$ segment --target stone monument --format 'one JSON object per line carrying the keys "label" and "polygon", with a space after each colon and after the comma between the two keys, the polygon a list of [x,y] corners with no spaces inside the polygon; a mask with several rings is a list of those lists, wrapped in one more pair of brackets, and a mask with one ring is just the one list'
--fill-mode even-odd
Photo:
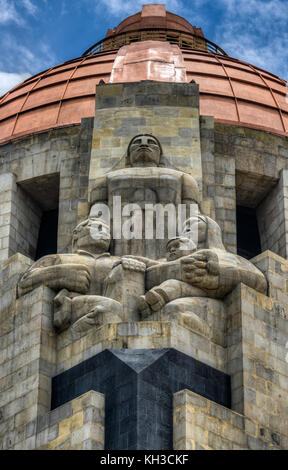
{"label": "stone monument", "polygon": [[[164,5],[148,5],[133,18],[142,32],[155,23],[170,30],[176,19],[182,34],[145,40],[141,35],[130,37],[130,19],[123,21],[124,32],[110,32],[98,51],[64,65],[30,79],[1,100],[3,140],[0,149],[0,302],[0,449],[194,450],[199,449],[288,449],[288,354],[287,229],[288,151],[285,108],[273,108],[271,93],[283,95],[284,84],[276,77],[264,72],[217,52],[206,52],[213,46],[185,20],[166,11]],[[67,74],[67,96],[57,105],[40,101],[34,109],[24,107],[49,87],[51,93]],[[259,104],[246,101],[253,78]],[[137,69],[136,80],[121,80]],[[54,229],[55,243],[51,245],[49,228]],[[231,97],[231,89],[237,82],[240,89]],[[28,118],[35,112],[33,132]],[[89,67],[89,81],[80,76]],[[95,89],[93,79],[104,77]],[[219,91],[211,96],[211,83]],[[128,43],[122,49],[124,33]],[[57,107],[57,123],[52,121]]]}

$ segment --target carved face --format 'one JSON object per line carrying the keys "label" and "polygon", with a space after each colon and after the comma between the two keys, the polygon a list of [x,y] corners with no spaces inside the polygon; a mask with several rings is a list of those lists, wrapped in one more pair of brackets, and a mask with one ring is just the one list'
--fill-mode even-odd
{"label": "carved face", "polygon": [[198,245],[205,242],[206,241],[207,231],[207,224],[202,216],[193,216],[186,221],[184,225],[183,234],[191,239],[195,241],[194,242],[198,244]]}
{"label": "carved face", "polygon": [[94,252],[95,250],[104,252],[108,251],[111,239],[110,234],[110,230],[108,225],[99,219],[90,218],[79,224],[73,231],[73,239],[72,241],[73,251],[80,249]]}
{"label": "carved face", "polygon": [[177,238],[170,240],[167,244],[166,253],[166,257],[167,261],[173,261],[187,255],[191,254],[196,249],[196,245],[193,242],[193,241],[188,238],[181,237],[177,237]]}
{"label": "carved face", "polygon": [[153,136],[145,135],[139,135],[134,138],[131,143],[129,147],[130,157],[130,161],[132,166],[158,166],[160,161],[161,149],[157,141]]}

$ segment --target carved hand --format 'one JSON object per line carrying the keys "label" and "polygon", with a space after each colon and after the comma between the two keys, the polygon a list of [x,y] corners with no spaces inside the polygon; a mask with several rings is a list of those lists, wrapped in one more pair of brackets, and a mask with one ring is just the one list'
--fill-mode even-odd
{"label": "carved hand", "polygon": [[145,272],[146,268],[146,264],[142,262],[135,259],[130,258],[122,257],[121,261],[123,268],[128,270],[141,272]]}
{"label": "carved hand", "polygon": [[19,287],[21,291],[21,295],[32,290],[42,284],[46,285],[46,286],[56,290],[66,289],[84,294],[88,291],[90,283],[90,272],[86,265],[78,264],[74,264],[63,264],[33,269],[26,274],[19,283]]}
{"label": "carved hand", "polygon": [[[135,260],[137,261],[145,264],[147,268],[153,266],[160,264],[161,263],[157,260],[155,260],[145,257],[133,255],[125,255],[123,258],[126,260]],[[120,261],[116,263],[119,264],[122,262]]]}
{"label": "carved hand", "polygon": [[208,289],[214,289],[218,288],[219,282],[219,264],[217,254],[210,250],[201,250],[191,255],[190,255],[181,259],[181,265],[182,277],[183,281],[185,281],[198,287],[202,287]]}

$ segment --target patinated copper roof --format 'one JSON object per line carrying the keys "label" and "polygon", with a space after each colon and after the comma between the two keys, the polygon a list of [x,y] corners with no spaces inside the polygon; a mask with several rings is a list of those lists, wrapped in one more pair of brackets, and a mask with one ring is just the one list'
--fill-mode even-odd
{"label": "patinated copper roof", "polygon": [[[205,39],[201,30],[192,26],[184,19],[166,11],[163,5],[148,5],[139,13],[125,20],[114,30],[108,32],[108,39],[115,38],[114,44],[110,42],[108,48],[107,37],[101,42],[102,46],[96,52],[88,50],[83,56],[56,66],[28,79],[0,98],[0,142],[4,143],[15,138],[50,129],[80,123],[82,118],[94,116],[95,94],[96,85],[101,80],[109,82],[114,62],[119,50],[123,46],[130,48],[139,41],[156,40],[167,44],[167,53],[170,48],[170,43],[179,47],[186,70],[185,81],[195,80],[200,85],[200,111],[202,115],[213,115],[216,121],[262,129],[279,134],[288,135],[288,106],[286,82],[273,74],[236,59],[227,56],[222,50]],[[129,36],[136,26],[142,29],[137,38]],[[129,81],[145,79],[138,74]],[[119,35],[125,34],[126,41],[119,42]],[[162,7],[153,11],[147,7]]]}

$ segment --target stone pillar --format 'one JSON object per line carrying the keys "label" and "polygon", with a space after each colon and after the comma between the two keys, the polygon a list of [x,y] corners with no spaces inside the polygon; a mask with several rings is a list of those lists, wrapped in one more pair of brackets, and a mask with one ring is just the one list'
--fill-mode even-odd
{"label": "stone pillar", "polygon": [[46,414],[39,417],[37,425],[36,450],[104,450],[104,439],[105,399],[103,394],[93,391],[89,391],[83,395],[69,402]]}
{"label": "stone pillar", "polygon": [[34,259],[36,250],[41,216],[42,211],[32,199],[29,195],[25,193],[21,187],[16,185],[16,176],[11,173],[0,174],[0,262],[6,260],[11,256],[19,252]]}
{"label": "stone pillar", "polygon": [[0,261],[4,261],[8,259],[11,253],[11,230],[12,208],[12,201],[14,194],[16,191],[16,178],[14,174],[10,173],[6,173],[1,175],[0,176],[0,241]]}
{"label": "stone pillar", "polygon": [[288,364],[287,360],[288,328],[287,293],[286,287],[288,267],[286,260],[277,258],[268,252],[261,255],[254,259],[256,265],[260,268],[265,266],[270,289],[274,296],[268,297],[240,284],[227,298],[226,302],[229,314],[228,323],[228,359],[227,372],[231,377],[232,409],[243,414],[250,419],[249,432],[249,447],[255,449],[264,449],[272,446],[283,449],[287,448],[288,440],[288,416],[287,411],[288,389]]}
{"label": "stone pillar", "polygon": [[6,327],[0,340],[5,346],[2,351],[1,380],[1,389],[3,400],[1,404],[1,448],[6,449],[35,449],[37,421],[38,416],[50,410],[51,396],[51,377],[55,374],[56,356],[56,337],[53,330],[52,321],[52,302],[55,292],[45,287],[39,287],[32,292],[17,300],[14,312],[10,311],[10,316],[6,321]]}
{"label": "stone pillar", "polygon": [[215,162],[214,149],[215,145],[214,138],[214,116],[200,116],[200,125],[201,147],[201,154],[203,174],[203,199],[201,203],[201,208],[204,214],[215,220],[215,205],[214,201],[215,195]]}
{"label": "stone pillar", "polygon": [[236,215],[236,203],[235,168],[235,161],[234,157],[224,156],[217,155],[215,159],[215,210],[216,220],[222,231],[222,238],[226,249],[233,253],[237,253]]}
{"label": "stone pillar", "polygon": [[245,434],[245,417],[204,397],[192,392],[188,390],[183,390],[174,394],[173,407],[173,450],[243,450],[247,449],[247,438]]}
{"label": "stone pillar", "polygon": [[122,303],[124,310],[123,322],[140,321],[140,315],[137,306],[137,298],[145,293],[145,272],[146,266],[142,263],[138,271],[134,270],[125,269],[122,264],[113,268],[106,281],[106,287],[104,295],[121,303]]}
{"label": "stone pillar", "polygon": [[279,182],[275,187],[266,197],[259,206],[257,210],[257,215],[262,251],[269,250],[287,259],[288,254],[288,170],[282,170],[280,176]]}

